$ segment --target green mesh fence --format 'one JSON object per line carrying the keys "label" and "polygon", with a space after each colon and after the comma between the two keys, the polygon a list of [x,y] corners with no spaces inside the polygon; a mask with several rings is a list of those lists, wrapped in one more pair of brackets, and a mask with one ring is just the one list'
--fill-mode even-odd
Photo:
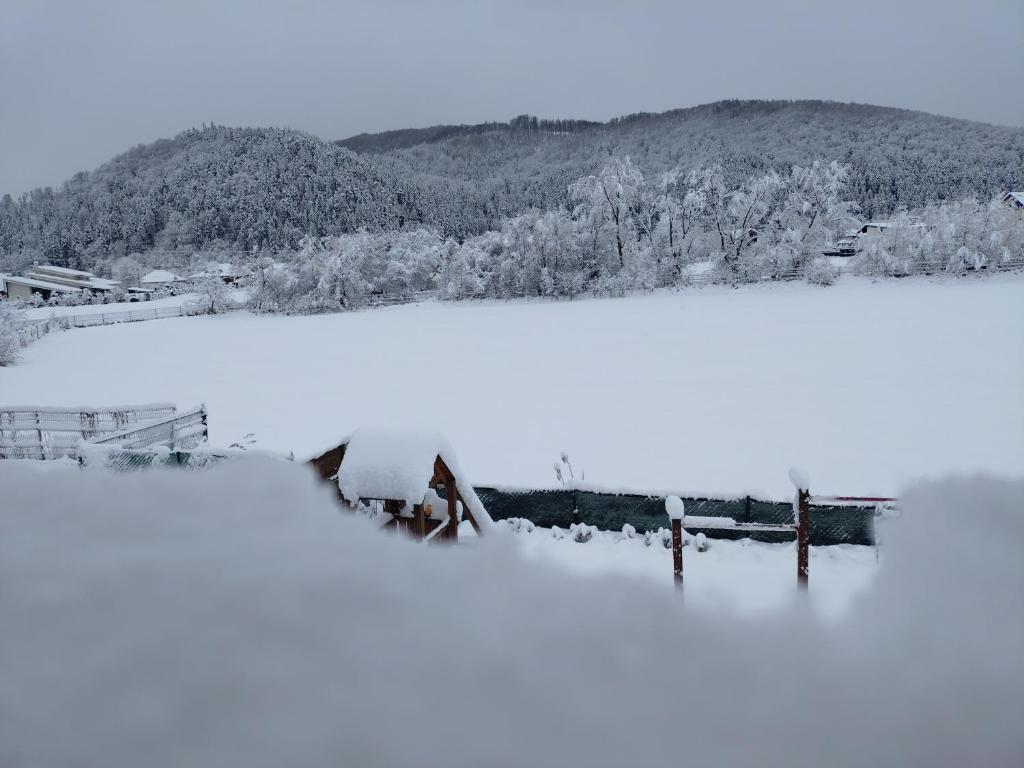
{"label": "green mesh fence", "polygon": [[[500,489],[477,487],[476,492],[493,519],[524,518],[542,527],[567,527],[573,523],[583,522],[604,530],[621,530],[626,523],[641,532],[669,528],[664,497],[565,490]],[[812,506],[811,512],[810,544],[817,546],[844,544],[874,545],[874,528],[875,508],[871,506]],[[697,516],[734,518],[738,523],[793,524],[792,503],[760,500],[750,497],[735,499],[684,498],[687,514]],[[794,533],[761,531],[754,532],[706,529],[708,537],[729,539],[750,538],[767,542],[793,541]]]}
{"label": "green mesh fence", "polygon": [[[475,487],[475,491],[493,519],[526,518],[538,526],[568,528],[571,524],[583,522],[603,530],[621,530],[624,525],[632,525],[639,533],[670,527],[663,497],[629,494],[603,493],[579,490],[542,490]],[[871,506],[811,506],[810,544],[816,546],[843,544],[873,545],[875,541],[875,508]],[[793,524],[792,503],[761,500],[751,497],[733,499],[683,498],[687,514],[705,517],[730,517],[740,523]],[[167,452],[114,450],[86,458],[88,465],[97,463],[116,471],[130,471],[160,466],[203,469],[233,456],[213,451],[189,452]],[[691,532],[704,531],[709,538],[731,539],[748,538],[766,542],[785,542],[794,540],[794,533],[765,531],[754,532],[691,528]]]}

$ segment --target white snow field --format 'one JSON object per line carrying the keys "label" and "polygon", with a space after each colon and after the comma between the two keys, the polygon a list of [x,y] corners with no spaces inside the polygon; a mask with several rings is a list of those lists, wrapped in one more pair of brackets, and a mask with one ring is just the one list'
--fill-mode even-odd
{"label": "white snow field", "polygon": [[473,546],[435,547],[381,534],[364,521],[340,513],[329,489],[298,464],[252,457],[199,472],[169,470],[119,474],[42,462],[0,462],[0,766],[169,767],[374,766],[720,766],[1018,766],[1024,763],[1024,732],[1020,727],[1024,617],[1020,605],[1023,482],[975,479],[924,484],[906,493],[903,517],[885,521],[886,544],[875,581],[839,622],[822,622],[796,591],[769,616],[735,617],[668,589],[650,589],[623,578],[580,578],[519,556],[506,535],[480,538]]}
{"label": "white snow field", "polygon": [[429,303],[323,316],[255,316],[245,313],[164,320],[55,333],[26,349],[21,363],[0,370],[0,405],[37,404],[64,405],[172,401],[183,407],[205,402],[209,408],[211,442],[222,447],[255,432],[256,447],[309,457],[362,425],[425,425],[445,432],[473,484],[551,486],[555,481],[552,465],[564,449],[588,483],[635,490],[722,494],[760,493],[785,499],[792,493],[786,470],[796,464],[809,472],[814,492],[856,495],[895,494],[907,480],[954,471],[1020,472],[1024,461],[1024,275],[1004,275],[975,280],[890,280],[873,283],[849,277],[826,289],[800,284],[690,290],[621,299],[544,302]]}

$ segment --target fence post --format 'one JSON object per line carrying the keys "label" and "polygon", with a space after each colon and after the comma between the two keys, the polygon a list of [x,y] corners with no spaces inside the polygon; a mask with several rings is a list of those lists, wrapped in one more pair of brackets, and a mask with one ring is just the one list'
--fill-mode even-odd
{"label": "fence post", "polygon": [[797,569],[798,587],[805,590],[808,588],[809,576],[809,561],[810,493],[807,488],[798,490],[798,560]]}
{"label": "fence post", "polygon": [[794,468],[789,470],[789,476],[797,491],[794,510],[797,535],[797,578],[798,588],[802,590],[808,589],[809,575],[809,542],[810,500],[809,481],[807,475],[801,471]]}
{"label": "fence post", "polygon": [[684,504],[678,496],[668,496],[665,503],[666,509],[671,521],[674,579],[675,584],[677,589],[682,590],[684,582],[683,577],[682,536],[682,521],[684,514]]}

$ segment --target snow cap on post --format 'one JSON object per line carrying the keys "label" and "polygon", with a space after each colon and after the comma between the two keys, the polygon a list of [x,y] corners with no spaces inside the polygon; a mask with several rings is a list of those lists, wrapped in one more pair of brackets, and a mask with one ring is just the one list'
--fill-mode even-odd
{"label": "snow cap on post", "polygon": [[788,477],[797,490],[809,490],[809,478],[806,472],[796,467],[789,468]]}
{"label": "snow cap on post", "polygon": [[673,495],[666,498],[665,503],[666,510],[671,520],[682,520],[684,516],[684,504],[681,498]]}

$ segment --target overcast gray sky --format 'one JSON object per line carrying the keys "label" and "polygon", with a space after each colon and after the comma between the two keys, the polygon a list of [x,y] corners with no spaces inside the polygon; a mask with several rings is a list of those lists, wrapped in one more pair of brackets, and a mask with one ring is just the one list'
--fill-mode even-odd
{"label": "overcast gray sky", "polygon": [[40,185],[56,185],[79,170],[89,170],[123,150],[204,123],[297,127],[328,139],[393,128],[507,119],[517,114],[601,119],[636,111],[657,111],[729,98],[819,98],[899,106],[1009,125],[1024,125],[1024,0],[816,0],[607,1],[603,0],[379,0],[375,2],[143,0],[0,0],[0,193],[17,194]]}

